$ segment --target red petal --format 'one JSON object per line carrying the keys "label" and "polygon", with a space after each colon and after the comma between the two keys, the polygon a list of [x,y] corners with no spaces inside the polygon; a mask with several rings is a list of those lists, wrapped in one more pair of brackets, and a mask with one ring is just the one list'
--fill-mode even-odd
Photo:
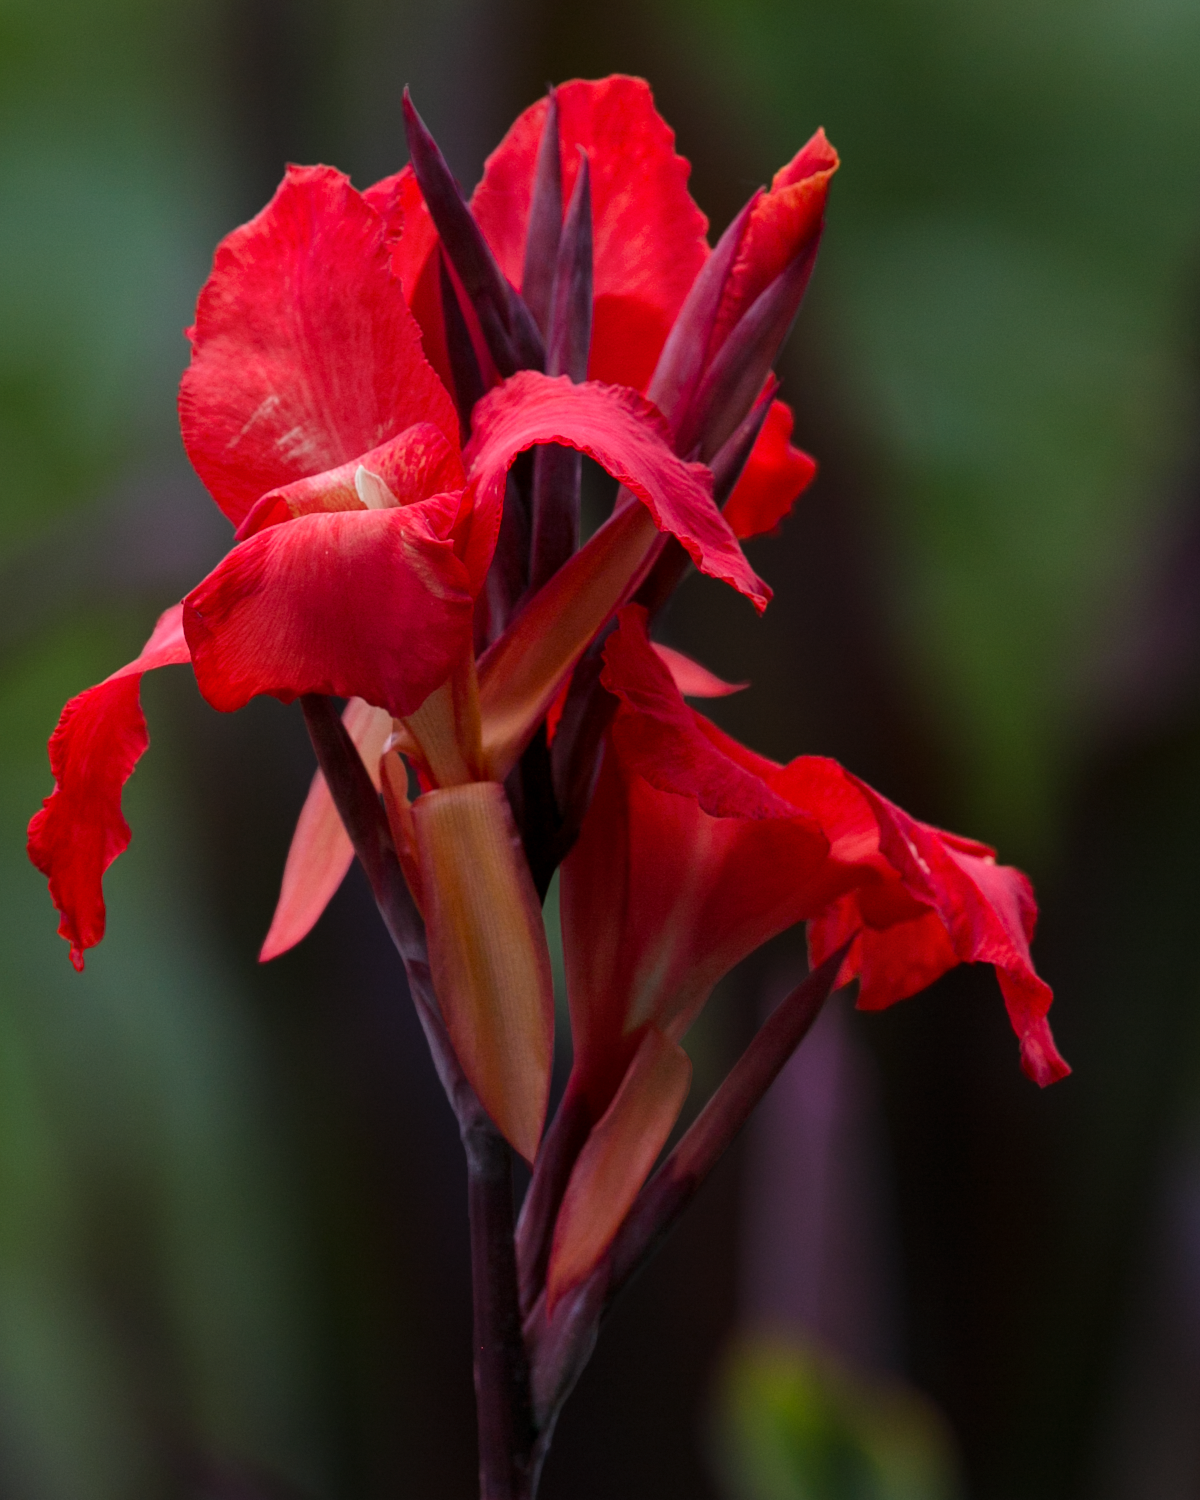
{"label": "red petal", "polygon": [[725,755],[699,727],[699,716],[686,706],[666,664],[650,646],[646,632],[646,612],[641,606],[627,606],[620,614],[620,626],[607,641],[601,682],[625,707],[613,725],[614,740],[622,761],[659,789],[695,798],[699,806],[712,817],[766,818],[798,816],[797,808],[773,791],[762,777]]}
{"label": "red petal", "polygon": [[[279,900],[258,959],[267,962],[299,943],[310,931],[341,884],[353,861],[354,851],[321,771],[316,771],[292,839],[285,866]],[[391,715],[356,698],[347,705],[342,720],[377,790],[380,786],[380,758],[393,724]]]}
{"label": "red petal", "polygon": [[607,748],[580,838],[562,866],[561,902],[564,947],[577,1070],[595,1116],[607,1106],[645,1026],[653,1023],[674,1040],[685,1034],[717,980],[767,939],[822,909],[846,885],[844,873],[828,859],[828,842],[803,814],[774,817],[711,817],[694,798],[659,790],[625,764],[616,733]]}
{"label": "red petal", "polygon": [[200,688],[213,707],[229,712],[258,694],[271,694],[286,702],[305,692],[359,697],[400,717],[410,714],[444,678],[471,641],[473,602],[468,571],[456,553],[451,532],[459,511],[459,497],[449,494],[402,508],[313,514],[263,531],[235,548],[184,601],[186,631]]}
{"label": "red petal", "polygon": [[342,175],[328,168],[290,168],[270,205],[219,245],[213,270],[200,295],[191,339],[194,353],[179,392],[184,442],[195,468],[224,512],[237,525],[265,492],[335,468],[371,451],[416,422],[429,420],[456,443],[459,429],[450,397],[422,352],[420,334],[391,265],[391,251],[385,222]]}
{"label": "red petal", "polygon": [[[882,906],[870,909],[871,887],[852,896],[867,924],[861,941],[847,957],[848,972],[861,974],[860,1006],[878,1009],[917,991],[958,962],[987,962],[995,966],[1027,1074],[1043,1087],[1070,1072],[1055,1046],[1046,1019],[1053,993],[1034,971],[1029,946],[1037,910],[1029,880],[1015,868],[997,865],[990,849],[920,823],[854,777],[879,825],[880,849],[911,896],[929,909],[887,925]],[[848,922],[844,913],[839,919],[815,926],[809,941],[816,961],[833,949]]]}
{"label": "red petal", "polygon": [[494,505],[502,494],[506,472],[518,453],[539,443],[559,443],[590,455],[646,505],[659,529],[677,537],[702,571],[726,582],[751,599],[761,612],[770,598],[770,588],[753,573],[732,532],[711,500],[711,475],[702,465],[685,463],[669,449],[670,434],[657,409],[630,389],[591,382],[576,386],[565,376],[554,378],[524,370],[487,395],[475,408],[473,435],[465,454],[471,486]]}
{"label": "red petal", "polygon": [[740,318],[767,287],[797,256],[814,252],[822,228],[825,203],[831,178],[838,165],[837,155],[820,129],[789,164],[776,173],[771,189],[756,200],[719,306],[709,348],[710,360]]}
{"label": "red petal", "polygon": [[996,964],[1027,1072],[1046,1083],[1064,1071],[1044,1019],[1051,995],[1028,958],[1035,909],[1028,883],[1017,871],[997,866],[986,846],[935,830],[910,818],[829,759],[803,756],[784,767],[752,754],[684,704],[646,638],[644,610],[629,606],[605,648],[604,686],[620,700],[593,801],[562,875],[563,932],[578,1075],[594,1114],[607,1106],[643,1026],[654,1023],[676,1040],[694,1017],[716,979],[760,943],[798,920],[811,918],[810,943],[814,964],[858,933],[841,973],[842,982],[861,974],[860,1004],[875,1008],[914,993],[961,960]]}
{"label": "red petal", "polygon": [[578,1070],[595,1116],[606,1107],[644,1027],[651,1023],[678,1040],[696,1015],[716,980],[766,939],[822,909],[858,876],[830,858],[830,843],[808,815],[771,789],[762,777],[727,755],[703,729],[704,721],[685,705],[645,635],[645,611],[629,606],[606,646],[603,683],[620,701],[596,789],[578,841],[562,867],[563,936]]}
{"label": "red petal", "polygon": [[725,518],[736,535],[742,539],[773,531],[788,514],[795,501],[814,478],[817,466],[813,458],[790,444],[794,420],[790,407],[776,400],[771,406],[745,467],[724,509]]}
{"label": "red petal", "polygon": [[237,540],[242,541],[267,527],[306,514],[365,508],[356,488],[355,477],[360,464],[381,478],[397,502],[404,506],[445,492],[462,490],[465,480],[458,448],[432,423],[418,423],[377,449],[371,450],[339,467],[266,493],[252,508],[236,533]]}
{"label": "red petal", "polygon": [[146,670],[190,661],[182,627],[182,605],[175,605],[161,616],[140,656],[99,684],[74,697],[65,707],[49,743],[49,756],[56,787],[29,824],[28,853],[33,863],[49,880],[50,894],[61,915],[59,934],[71,943],[71,960],[78,971],[84,967],[83,950],[100,942],[106,925],[101,876],[128,844],[132,835],[121,811],[121,789],[150,742],[140,704],[140,679]]}
{"label": "red petal", "polygon": [[392,270],[401,280],[405,298],[420,328],[425,354],[448,392],[454,388],[447,350],[438,281],[437,232],[411,166],[407,164],[401,171],[365,190],[363,196],[383,217],[390,237]]}
{"label": "red petal", "polygon": [[652,643],[655,653],[667,668],[680,695],[686,697],[713,698],[728,696],[744,690],[749,686],[749,682],[735,683],[726,682],[701,664],[673,648],[657,643]]}
{"label": "red petal", "polygon": [[[594,318],[589,377],[645,389],[674,318],[708,253],[705,218],[688,194],[689,163],[674,152],[674,134],[655,110],[649,86],[642,80],[618,75],[597,81],[574,80],[557,87],[564,202],[570,198],[579,164],[579,146],[587,151],[590,165],[594,223]],[[471,205],[504,273],[514,285],[520,285],[535,166],[547,105],[545,98],[523,112],[490,158]]]}

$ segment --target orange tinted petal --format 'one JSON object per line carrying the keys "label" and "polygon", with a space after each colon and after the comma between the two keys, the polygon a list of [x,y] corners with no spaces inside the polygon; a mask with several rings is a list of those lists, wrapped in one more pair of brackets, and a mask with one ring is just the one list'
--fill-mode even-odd
{"label": "orange tinted petal", "polygon": [[750,685],[746,682],[736,683],[726,682],[701,664],[681,652],[659,643],[651,643],[655,652],[669,671],[679,693],[685,697],[713,698],[727,696],[743,690]]}
{"label": "orange tinted petal", "polygon": [[480,782],[427,792],[413,804],[431,968],[435,989],[454,1051],[487,1112],[512,1146],[529,1161],[535,1156],[547,1108],[553,1047],[554,1008],[550,964],[540,906],[503,787],[495,782]]}
{"label": "orange tinted petal", "polygon": [[692,1067],[682,1048],[654,1028],[648,1029],[611,1104],[591,1133],[574,1166],[556,1224],[547,1282],[547,1306],[550,1313],[559,1297],[591,1271],[608,1246],[650,1172],[677,1119],[690,1086]]}
{"label": "orange tinted petal", "polygon": [[[263,963],[290,949],[311,930],[343,880],[353,860],[353,850],[322,773],[316,771],[295,830],[286,861],[278,904],[258,958]],[[342,720],[378,790],[380,784],[379,759],[392,727],[392,715],[357,698],[347,704]]]}

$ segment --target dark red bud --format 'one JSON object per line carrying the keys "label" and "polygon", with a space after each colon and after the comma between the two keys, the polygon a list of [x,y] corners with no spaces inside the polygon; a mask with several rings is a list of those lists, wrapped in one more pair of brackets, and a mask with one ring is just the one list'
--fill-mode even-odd
{"label": "dark red bud", "polygon": [[464,445],[471,432],[471,415],[475,404],[484,394],[484,382],[466,320],[447,265],[444,251],[439,250],[439,283],[446,345]]}
{"label": "dark red bud", "polygon": [[727,228],[695,280],[675,321],[661,353],[647,393],[674,428],[678,424],[704,371],[710,341],[721,299],[751,212],[761,193],[759,189]]}
{"label": "dark red bud", "polygon": [[403,101],[406,133],[413,170],[449,259],[478,316],[480,325],[498,371],[506,377],[523,368],[543,369],[544,350],[540,333],[528,308],[500,270],[460,188],[426,126],[414,108],[406,88]]}
{"label": "dark red bud", "polygon": [[563,216],[563,209],[557,97],[552,87],[549,93],[548,107],[537,158],[527,231],[521,294],[544,337],[548,335],[552,290]]}
{"label": "dark red bud", "polygon": [[767,286],[734,327],[708,367],[677,429],[676,446],[679,453],[708,461],[738,427],[755,400],[798,311],[816,259],[816,238]]}
{"label": "dark red bud", "polygon": [[549,375],[567,374],[574,382],[586,380],[591,339],[593,306],[593,233],[589,162],[586,151],[580,148],[580,165],[559,243],[554,277],[546,370]]}

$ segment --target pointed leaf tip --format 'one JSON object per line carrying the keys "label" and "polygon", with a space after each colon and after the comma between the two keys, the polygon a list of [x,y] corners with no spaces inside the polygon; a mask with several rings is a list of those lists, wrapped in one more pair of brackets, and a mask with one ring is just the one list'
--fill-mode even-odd
{"label": "pointed leaf tip", "polygon": [[548,337],[553,283],[562,227],[563,212],[558,103],[555,89],[550,86],[546,116],[538,148],[526,238],[521,293],[544,337]]}
{"label": "pointed leaf tip", "polygon": [[526,304],[503,275],[459,185],[432,136],[406,93],[404,97],[404,120],[412,167],[444,248],[476,312],[490,352],[498,370],[506,377],[523,368],[543,369],[545,354],[540,332]]}

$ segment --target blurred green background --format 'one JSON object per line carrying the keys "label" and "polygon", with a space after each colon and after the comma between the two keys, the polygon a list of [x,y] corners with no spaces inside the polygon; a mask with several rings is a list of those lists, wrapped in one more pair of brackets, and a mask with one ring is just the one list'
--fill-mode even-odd
{"label": "blurred green background", "polygon": [[[298,714],[266,702],[228,720],[209,712],[182,671],[145,683],[153,746],[125,798],[135,842],[107,880],[111,932],[80,978],[69,967],[42,880],[24,860],[24,823],[51,785],[43,747],[64,699],[133,656],[154,618],[222,552],[226,528],[182,458],[173,409],[186,325],[216,239],[266,201],[287,160],[332,161],[365,185],[403,161],[398,94],[406,81],[464,183],[544,81],[621,70],[649,76],[716,229],[821,124],[843,154],[819,270],[783,369],[798,436],[823,468],[783,536],[753,545],[778,598],[761,625],[722,592],[691,583],[669,620],[673,640],[755,689],[722,705],[721,722],[769,754],[834,753],[919,815],[991,841],[1035,876],[1044,916],[1035,956],[1057,990],[1056,1033],[1076,1075],[1043,1096],[1022,1078],[990,974],[959,973],[887,1015],[841,1020],[871,1103],[854,1146],[821,1146],[823,1222],[882,1224],[866,1279],[783,1305],[806,1271],[771,1212],[814,1221],[800,1179],[756,1169],[785,1138],[765,1127],[722,1168],[677,1238],[627,1297],[563,1421],[545,1496],[752,1500],[1185,1499],[1200,1489],[1200,987],[1193,959],[1200,804],[1200,108],[1200,8],[1191,0],[613,0],[585,11],[536,0],[0,0],[0,1493],[18,1500],[124,1500],[128,1497],[468,1497],[474,1471],[464,1206],[457,1144],[390,953],[355,876],[301,950],[262,970],[254,962],[311,764]],[[799,962],[793,937],[725,987],[696,1042],[702,1078],[730,1056],[778,975]]]}

